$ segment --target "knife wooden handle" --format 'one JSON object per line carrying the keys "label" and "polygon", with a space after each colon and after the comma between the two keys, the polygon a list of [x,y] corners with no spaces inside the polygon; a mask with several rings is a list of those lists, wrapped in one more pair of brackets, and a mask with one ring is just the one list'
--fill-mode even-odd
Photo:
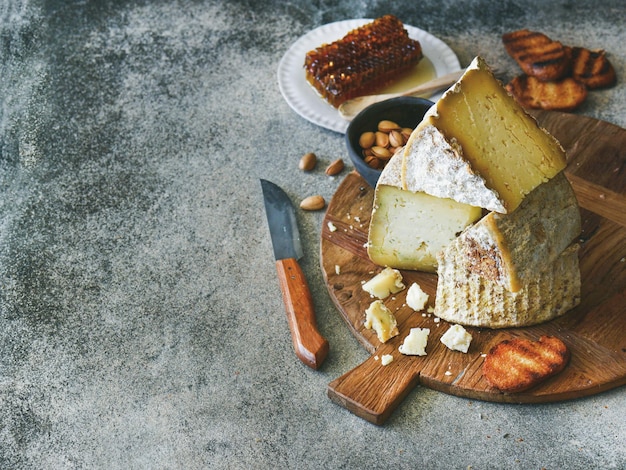
{"label": "knife wooden handle", "polygon": [[286,312],[293,343],[296,354],[303,363],[314,369],[318,369],[326,357],[329,349],[328,341],[322,337],[317,328],[312,297],[303,272],[295,258],[276,260],[276,266]]}

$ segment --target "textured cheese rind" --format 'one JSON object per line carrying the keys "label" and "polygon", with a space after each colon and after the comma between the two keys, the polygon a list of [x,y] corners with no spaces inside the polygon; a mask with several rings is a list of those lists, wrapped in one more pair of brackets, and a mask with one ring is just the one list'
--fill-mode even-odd
{"label": "textured cheese rind", "polygon": [[540,185],[528,195],[517,209],[509,214],[490,213],[478,222],[464,231],[459,238],[460,250],[466,255],[469,271],[477,274],[500,285],[512,292],[518,291],[528,279],[532,279],[537,273],[552,263],[567,246],[580,234],[581,228],[580,210],[573,190],[565,175],[561,172],[546,183]]}
{"label": "textured cheese rind", "polygon": [[501,213],[508,213],[516,209],[527,194],[540,184],[550,179],[566,166],[565,153],[559,142],[537,123],[508,93],[499,81],[495,78],[483,59],[476,57],[463,75],[426,114],[411,136],[404,150],[402,174],[403,188],[416,191],[433,192],[440,197],[446,197]]}
{"label": "textured cheese rind", "polygon": [[580,301],[581,284],[578,254],[579,247],[576,243],[570,246],[551,264],[544,270],[528,280],[518,292],[510,292],[503,287],[476,274],[468,271],[465,257],[457,240],[441,253],[439,260],[438,280],[434,315],[447,321],[464,325],[493,328],[521,327],[542,323],[562,315],[576,306]]}
{"label": "textured cheese rind", "polygon": [[424,192],[431,195],[444,198],[449,198],[468,205],[484,208],[491,211],[506,212],[504,205],[496,191],[487,187],[484,179],[472,169],[468,162],[463,156],[463,150],[452,137],[449,142],[433,124],[423,124],[415,131],[411,135],[404,150],[401,172],[402,187],[407,190]]}

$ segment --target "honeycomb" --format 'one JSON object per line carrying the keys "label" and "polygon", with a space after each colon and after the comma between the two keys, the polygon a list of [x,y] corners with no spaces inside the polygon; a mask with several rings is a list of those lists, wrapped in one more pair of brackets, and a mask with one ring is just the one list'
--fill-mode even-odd
{"label": "honeycomb", "polygon": [[336,108],[346,100],[359,96],[372,93],[390,83],[404,72],[415,66],[423,56],[419,41],[410,39],[401,21],[393,15],[385,15],[359,28],[352,30],[341,39],[330,44],[324,44],[306,54],[304,66],[307,80],[323,98]]}

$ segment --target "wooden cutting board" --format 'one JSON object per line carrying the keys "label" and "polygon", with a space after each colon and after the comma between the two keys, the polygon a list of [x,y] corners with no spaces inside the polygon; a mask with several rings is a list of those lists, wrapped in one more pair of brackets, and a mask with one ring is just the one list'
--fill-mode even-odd
{"label": "wooden cutting board", "polygon": [[[448,322],[414,312],[405,305],[405,291],[385,300],[385,304],[396,314],[401,334],[382,345],[373,331],[364,328],[364,313],[372,300],[360,285],[382,269],[369,261],[365,248],[374,192],[356,172],[348,174],[329,203],[321,233],[321,265],[330,296],[353,334],[372,355],[366,361],[329,384],[328,395],[333,401],[372,423],[382,424],[417,384],[457,396],[496,402],[535,403],[565,400],[591,395],[626,384],[626,130],[603,121],[565,113],[533,112],[540,124],[560,140],[568,155],[567,176],[573,186],[581,207],[582,224],[580,260],[582,283],[582,299],[580,305],[560,318],[538,326],[497,330],[467,327],[473,338],[468,354],[448,350],[439,340],[449,326]],[[535,340],[544,334],[555,335],[563,340],[571,350],[572,359],[564,371],[531,390],[515,394],[504,394],[488,386],[481,372],[484,356],[492,346],[507,338],[522,337]],[[397,349],[412,327],[430,328],[426,357],[404,356]],[[437,275],[402,270],[406,286],[416,281],[430,296],[430,304],[434,305]],[[395,358],[391,364],[382,367],[379,357],[390,353]],[[337,229],[331,232],[329,222]]]}

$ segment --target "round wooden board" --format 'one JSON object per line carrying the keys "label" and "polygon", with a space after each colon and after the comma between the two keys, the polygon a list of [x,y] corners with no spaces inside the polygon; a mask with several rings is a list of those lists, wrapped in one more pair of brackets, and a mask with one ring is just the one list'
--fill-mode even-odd
{"label": "round wooden board", "polygon": [[[321,265],[330,296],[353,334],[372,355],[368,360],[329,384],[328,395],[334,401],[367,420],[381,425],[416,384],[459,396],[496,402],[532,403],[556,401],[587,396],[626,384],[626,223],[626,130],[605,122],[571,114],[541,111],[533,113],[540,124],[558,138],[567,152],[568,162],[566,173],[576,193],[581,209],[582,224],[580,262],[582,283],[581,304],[560,318],[537,326],[497,330],[467,327],[473,338],[468,354],[448,350],[439,340],[450,324],[431,316],[414,312],[405,305],[405,291],[385,300],[385,304],[396,314],[401,334],[382,345],[373,331],[364,328],[364,313],[372,300],[360,285],[382,269],[369,261],[365,248],[374,192],[356,172],[349,173],[340,185],[328,207],[321,233]],[[485,352],[502,340],[517,337],[536,339],[545,334],[558,336],[566,343],[572,354],[571,360],[564,371],[529,391],[516,394],[504,394],[490,387],[482,376],[481,370]],[[430,328],[426,357],[404,356],[398,352],[398,348],[412,327]],[[434,305],[437,275],[402,270],[406,286],[416,281],[430,296],[429,304]],[[392,354],[395,360],[383,368],[378,358],[384,354]]]}

